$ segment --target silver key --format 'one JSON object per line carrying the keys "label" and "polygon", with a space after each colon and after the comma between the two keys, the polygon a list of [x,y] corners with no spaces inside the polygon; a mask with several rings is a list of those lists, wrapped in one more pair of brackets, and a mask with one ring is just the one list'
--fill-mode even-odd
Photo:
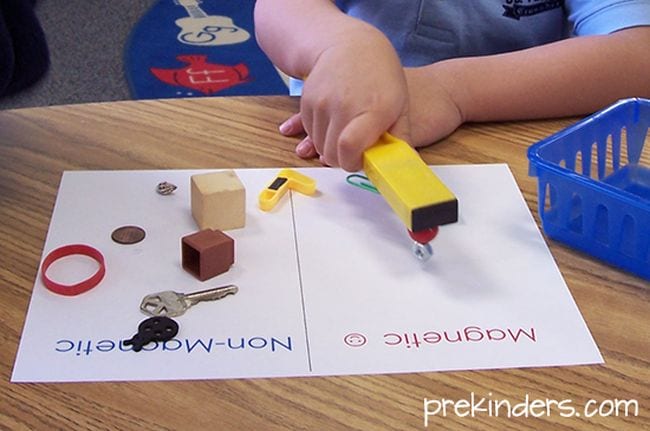
{"label": "silver key", "polygon": [[237,293],[238,287],[233,285],[219,287],[187,294],[180,293],[172,291],[166,291],[145,296],[142,301],[140,307],[141,311],[146,314],[152,316],[162,316],[175,317],[184,314],[187,309],[200,302],[218,300],[228,295]]}

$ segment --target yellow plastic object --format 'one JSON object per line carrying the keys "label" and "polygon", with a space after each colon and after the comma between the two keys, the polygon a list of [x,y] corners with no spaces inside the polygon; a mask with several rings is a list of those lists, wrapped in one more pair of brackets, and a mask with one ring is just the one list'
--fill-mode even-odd
{"label": "yellow plastic object", "polygon": [[363,167],[367,176],[410,231],[416,232],[442,225],[456,222],[458,218],[458,203],[456,197],[440,180],[422,160],[416,151],[407,143],[385,132],[380,138],[378,142],[364,152]]}
{"label": "yellow plastic object", "polygon": [[273,209],[280,199],[286,192],[289,189],[308,195],[313,195],[316,190],[316,182],[311,178],[291,169],[282,169],[272,183],[259,194],[259,207],[265,211],[269,211]]}

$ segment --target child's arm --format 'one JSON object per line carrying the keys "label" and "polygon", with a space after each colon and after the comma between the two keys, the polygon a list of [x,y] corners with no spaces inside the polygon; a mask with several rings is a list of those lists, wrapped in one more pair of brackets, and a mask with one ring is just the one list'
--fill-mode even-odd
{"label": "child's arm", "polygon": [[[408,109],[408,93],[405,75],[397,55],[387,38],[376,28],[343,14],[330,0],[257,0],[255,8],[255,20],[256,36],[261,47],[278,67],[290,75],[306,79],[301,100],[300,115],[292,121],[295,128],[303,127],[309,136],[308,151],[319,153],[322,161],[330,165],[338,165],[347,170],[358,170],[361,166],[361,157],[364,150],[375,142],[386,130],[403,139],[409,140]],[[297,150],[300,155],[300,144]]]}
{"label": "child's arm", "polygon": [[608,35],[577,37],[512,53],[480,57],[452,59],[419,68],[406,70],[411,96],[410,114],[412,129],[412,143],[417,146],[431,143],[451,133],[463,122],[472,122],[548,118],[587,114],[602,108],[618,99],[628,97],[650,97],[650,27],[636,27]]}
{"label": "child's arm", "polygon": [[256,38],[260,46],[276,65],[286,73],[294,77],[302,78],[308,75],[322,51],[341,40],[345,40],[349,28],[348,17],[337,8],[332,0],[257,0],[255,6],[254,13]]}

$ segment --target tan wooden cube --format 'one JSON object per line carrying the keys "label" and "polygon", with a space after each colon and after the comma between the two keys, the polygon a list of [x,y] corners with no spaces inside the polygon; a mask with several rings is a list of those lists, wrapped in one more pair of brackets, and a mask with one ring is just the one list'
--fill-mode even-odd
{"label": "tan wooden cube", "polygon": [[192,215],[200,229],[227,230],[245,227],[245,188],[236,173],[232,170],[225,170],[191,176],[191,203]]}

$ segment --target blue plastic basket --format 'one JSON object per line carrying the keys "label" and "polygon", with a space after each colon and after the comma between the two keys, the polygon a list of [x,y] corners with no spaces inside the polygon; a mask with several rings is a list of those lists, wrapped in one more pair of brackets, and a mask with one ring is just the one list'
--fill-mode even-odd
{"label": "blue plastic basket", "polygon": [[650,121],[650,100],[636,98],[623,100],[531,146],[528,151],[529,175],[538,177],[539,212],[544,231],[548,237],[560,241],[646,279],[650,279],[650,139],[647,134]]}

